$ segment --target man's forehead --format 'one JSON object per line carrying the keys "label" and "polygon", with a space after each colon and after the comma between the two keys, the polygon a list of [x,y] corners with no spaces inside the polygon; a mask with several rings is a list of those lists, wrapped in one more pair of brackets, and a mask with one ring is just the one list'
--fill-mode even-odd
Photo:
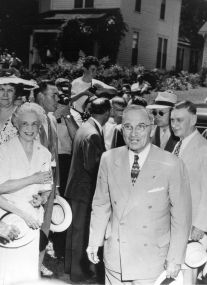
{"label": "man's forehead", "polygon": [[183,109],[173,109],[171,113],[171,117],[185,117],[191,115],[189,111],[185,108],[181,108]]}
{"label": "man's forehead", "polygon": [[126,121],[136,122],[138,123],[142,123],[149,122],[150,121],[149,116],[146,110],[144,109],[141,109],[137,110],[130,110],[127,112],[125,114],[123,118],[124,123]]}

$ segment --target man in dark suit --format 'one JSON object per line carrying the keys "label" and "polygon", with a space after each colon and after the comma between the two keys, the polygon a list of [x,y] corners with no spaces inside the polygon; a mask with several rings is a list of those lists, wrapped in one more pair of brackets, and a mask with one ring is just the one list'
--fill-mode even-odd
{"label": "man in dark suit", "polygon": [[170,122],[170,113],[172,108],[177,101],[177,96],[173,93],[169,91],[165,91],[163,92],[159,92],[154,104],[150,105],[147,106],[147,108],[152,110],[152,114],[154,115],[154,123],[156,127],[155,131],[152,137],[152,143],[163,149],[167,151],[172,152],[175,146],[179,139],[174,135],[171,129]]}
{"label": "man in dark suit", "polygon": [[59,172],[58,153],[57,126],[56,119],[52,113],[56,111],[59,98],[58,95],[59,93],[57,88],[53,82],[46,82],[44,81],[39,84],[39,89],[36,91],[35,98],[36,103],[40,105],[45,111],[47,120],[43,124],[39,134],[39,138],[41,143],[51,152],[52,156],[52,164],[53,170],[54,186],[51,192],[46,192],[48,196],[47,204],[46,202],[44,209],[45,210],[44,219],[43,223],[41,227],[40,242],[40,259],[39,261],[41,269],[41,274],[44,276],[50,276],[54,273],[45,267],[42,263],[44,258],[45,252],[45,248],[48,242],[48,238],[50,230],[51,219],[54,199],[57,191],[58,194],[59,180]]}
{"label": "man in dark suit", "polygon": [[91,104],[91,117],[78,130],[74,140],[72,160],[65,193],[66,198],[69,199],[71,205],[73,217],[72,225],[68,230],[66,240],[65,271],[70,274],[71,281],[76,282],[85,282],[84,284],[89,280],[90,274],[89,266],[90,264],[87,258],[86,249],[88,242],[91,205],[95,188],[98,169],[101,156],[105,149],[102,128],[109,118],[111,105],[108,99],[104,98],[97,98]]}

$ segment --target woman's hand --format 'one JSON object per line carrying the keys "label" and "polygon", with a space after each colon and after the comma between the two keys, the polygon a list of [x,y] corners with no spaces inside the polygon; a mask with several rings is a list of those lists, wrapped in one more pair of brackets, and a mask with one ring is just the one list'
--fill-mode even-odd
{"label": "woman's hand", "polygon": [[32,183],[30,184],[39,184],[52,183],[52,172],[50,171],[46,171],[42,172],[41,171],[37,172],[30,176],[31,180]]}
{"label": "woman's hand", "polygon": [[40,227],[40,226],[39,222],[30,215],[26,214],[28,213],[22,212],[20,216],[21,216],[22,220],[23,218],[24,220],[29,227],[33,229],[39,229]]}

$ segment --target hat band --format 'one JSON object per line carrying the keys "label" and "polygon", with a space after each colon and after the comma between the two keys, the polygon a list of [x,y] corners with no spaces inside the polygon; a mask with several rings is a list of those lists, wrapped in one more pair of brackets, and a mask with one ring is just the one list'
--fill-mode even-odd
{"label": "hat band", "polygon": [[165,106],[174,107],[174,103],[169,102],[165,101],[155,101],[156,106],[157,105],[161,105]]}

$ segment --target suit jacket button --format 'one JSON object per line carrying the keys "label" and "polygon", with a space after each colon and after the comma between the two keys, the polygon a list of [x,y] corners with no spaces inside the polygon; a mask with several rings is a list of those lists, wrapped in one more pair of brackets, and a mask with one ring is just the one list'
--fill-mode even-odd
{"label": "suit jacket button", "polygon": [[120,225],[124,225],[125,223],[124,222],[120,222]]}
{"label": "suit jacket button", "polygon": [[142,227],[145,229],[148,227],[145,225]]}
{"label": "suit jacket button", "polygon": [[114,202],[115,206],[117,203],[115,200]]}
{"label": "suit jacket button", "polygon": [[151,204],[149,207],[148,205],[148,209],[151,209],[152,208]]}
{"label": "suit jacket button", "polygon": [[120,241],[118,237],[117,242],[119,242]]}
{"label": "suit jacket button", "polygon": [[143,245],[146,247],[149,245],[146,243]]}

